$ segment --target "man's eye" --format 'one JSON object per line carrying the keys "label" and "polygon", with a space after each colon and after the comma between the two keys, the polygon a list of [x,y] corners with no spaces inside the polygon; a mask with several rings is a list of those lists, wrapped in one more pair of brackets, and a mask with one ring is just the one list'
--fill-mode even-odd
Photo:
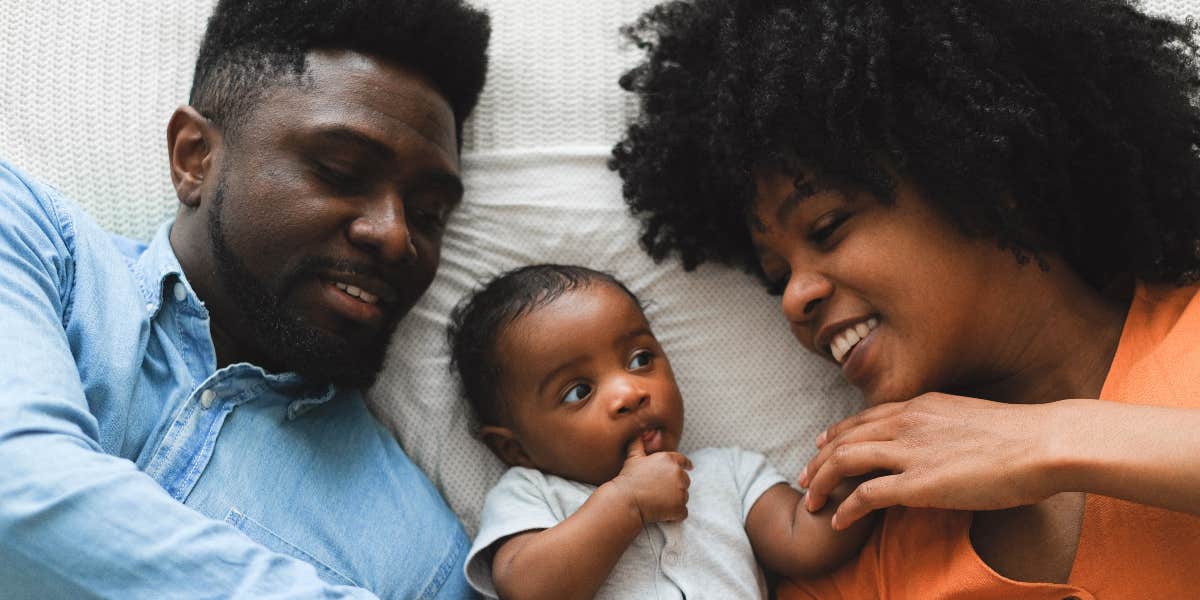
{"label": "man's eye", "polygon": [[653,354],[647,350],[642,350],[634,354],[626,368],[634,370],[650,365],[653,359]]}
{"label": "man's eye", "polygon": [[441,229],[445,227],[447,223],[449,215],[449,210],[443,207],[435,209],[431,208],[417,207],[412,212],[413,217],[422,223],[430,226],[436,229]]}
{"label": "man's eye", "polygon": [[582,401],[590,395],[591,391],[591,386],[587,384],[578,384],[571,387],[562,398],[562,402],[567,403],[576,403]]}
{"label": "man's eye", "polygon": [[361,193],[367,188],[365,178],[321,163],[315,163],[314,170],[317,177],[331,188],[335,193],[350,195]]}

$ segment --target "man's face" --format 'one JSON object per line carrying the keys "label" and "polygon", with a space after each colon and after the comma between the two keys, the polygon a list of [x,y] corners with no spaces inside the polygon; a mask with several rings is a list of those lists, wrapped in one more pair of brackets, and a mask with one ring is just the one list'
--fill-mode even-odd
{"label": "man's face", "polygon": [[453,114],[447,102],[425,79],[403,68],[353,52],[314,52],[309,55],[303,84],[284,83],[268,90],[216,159],[213,173],[217,179],[207,205],[207,226],[213,274],[200,274],[207,289],[201,293],[214,317],[215,337],[228,339],[238,359],[252,358],[278,370],[293,370],[311,378],[361,386],[368,385],[380,368],[390,333],[428,287],[437,269],[445,220],[462,197]]}

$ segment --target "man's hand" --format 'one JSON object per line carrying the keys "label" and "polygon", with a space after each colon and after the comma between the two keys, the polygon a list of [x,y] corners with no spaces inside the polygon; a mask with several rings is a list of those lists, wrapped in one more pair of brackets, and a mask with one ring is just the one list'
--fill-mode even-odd
{"label": "man's hand", "polygon": [[618,476],[606,484],[627,498],[640,517],[643,525],[663,521],[680,521],[687,517],[688,489],[690,485],[690,478],[686,471],[692,469],[692,463],[687,457],[677,452],[658,452],[647,456],[642,440],[638,437],[630,444],[624,465]]}
{"label": "man's hand", "polygon": [[1041,461],[1055,424],[1046,405],[1016,405],[930,392],[909,401],[883,404],[868,409],[831,427],[818,438],[819,453],[807,466],[799,482],[809,490],[804,505],[811,511],[820,510],[832,490],[845,478],[881,472],[888,473],[860,484],[839,507],[833,519],[834,529],[843,529],[872,511],[894,505],[965,510],[991,510],[1033,504],[1057,492]]}

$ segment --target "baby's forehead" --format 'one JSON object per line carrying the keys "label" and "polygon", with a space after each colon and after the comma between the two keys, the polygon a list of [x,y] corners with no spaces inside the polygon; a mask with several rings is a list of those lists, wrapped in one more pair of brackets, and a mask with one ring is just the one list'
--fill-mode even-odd
{"label": "baby's forehead", "polygon": [[564,292],[551,299],[531,305],[507,323],[497,332],[494,356],[501,379],[511,377],[517,369],[526,373],[554,369],[559,360],[585,357],[590,354],[609,351],[617,341],[642,335],[653,336],[647,319],[638,301],[620,287],[604,281],[594,281]]}

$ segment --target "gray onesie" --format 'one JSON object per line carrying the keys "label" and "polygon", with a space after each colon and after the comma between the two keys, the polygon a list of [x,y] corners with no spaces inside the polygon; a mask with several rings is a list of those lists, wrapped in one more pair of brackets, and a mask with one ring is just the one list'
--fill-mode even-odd
{"label": "gray onesie", "polygon": [[[771,486],[786,482],[760,454],[733,448],[707,448],[688,454],[694,465],[689,489],[688,516],[683,522],[657,523],[645,527],[625,552],[597,594],[596,599],[766,598],[766,586],[743,525],[754,502]],[[523,467],[512,467],[488,494],[481,517],[481,526],[465,563],[466,578],[475,589],[490,598],[497,597],[491,575],[491,554],[483,551],[499,539],[522,531],[550,528],[574,513],[597,488]]]}

